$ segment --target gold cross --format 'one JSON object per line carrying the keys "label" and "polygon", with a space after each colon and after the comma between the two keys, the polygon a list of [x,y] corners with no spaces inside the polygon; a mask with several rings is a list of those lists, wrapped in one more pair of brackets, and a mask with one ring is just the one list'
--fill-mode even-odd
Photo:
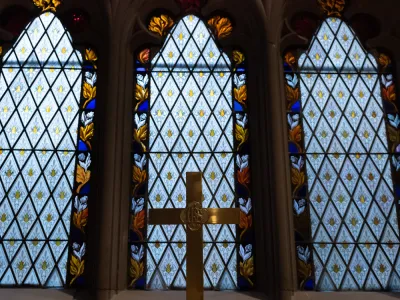
{"label": "gold cross", "polygon": [[203,300],[204,295],[203,272],[203,224],[239,224],[240,220],[240,208],[202,208],[202,173],[198,172],[188,172],[186,175],[186,181],[187,205],[185,209],[150,209],[149,214],[149,224],[159,225],[174,224],[183,224],[187,225],[186,233],[187,237],[186,273],[187,275],[186,299],[195,300]]}

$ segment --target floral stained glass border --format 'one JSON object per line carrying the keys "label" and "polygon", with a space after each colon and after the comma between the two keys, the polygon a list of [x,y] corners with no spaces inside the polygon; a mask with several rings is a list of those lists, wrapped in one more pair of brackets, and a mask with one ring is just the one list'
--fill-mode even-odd
{"label": "floral stained glass border", "polygon": [[95,113],[97,98],[97,53],[92,49],[88,47],[85,51],[85,60],[82,66],[82,73],[84,78],[83,83],[80,112],[79,124],[78,157],[76,166],[74,196],[73,206],[72,211],[70,241],[70,251],[69,268],[67,282],[69,286],[86,286],[86,281],[85,265],[87,254],[86,250],[88,237],[87,237],[89,210],[89,196],[92,191],[91,179],[93,170],[92,161],[92,140],[94,136],[95,122]]}
{"label": "floral stained glass border", "polygon": [[[146,274],[147,220],[146,213],[147,209],[148,161],[148,130],[150,106],[150,86],[151,70],[150,63],[151,49],[144,49],[137,54],[135,68],[135,99],[134,103],[132,156],[133,160],[132,171],[132,193],[129,230],[129,259],[128,282],[130,288],[141,289],[146,289]],[[233,68],[233,89],[232,93],[234,100],[234,117],[235,155],[235,185],[237,205],[241,210],[241,217],[240,224],[237,228],[237,283],[239,289],[250,289],[254,284],[254,261],[253,242],[252,202],[250,190],[249,144],[247,88],[245,56],[239,51],[234,50],[232,54]],[[161,32],[161,37],[167,33]],[[170,20],[166,16],[164,20]]]}
{"label": "floral stained glass border", "polygon": [[[8,271],[2,278],[2,285],[18,285],[22,285],[52,287],[82,287],[86,285],[85,272],[89,195],[91,191],[92,153],[92,142],[94,135],[94,114],[96,106],[97,57],[93,49],[74,46],[70,35],[54,14],[50,12],[45,12],[33,19],[22,32],[20,38],[10,47],[9,43],[2,43],[0,47],[0,57],[6,53],[5,64],[3,59],[0,68],[5,68],[11,73],[15,71],[26,71],[30,83],[28,89],[30,91],[48,93],[49,87],[54,92],[63,93],[70,88],[70,95],[73,100],[72,89],[79,89],[77,103],[68,105],[69,99],[63,97],[58,109],[64,109],[66,114],[72,113],[77,114],[76,131],[71,132],[77,146],[70,149],[70,145],[63,145],[70,150],[61,151],[65,157],[70,157],[71,152],[76,155],[76,163],[63,172],[74,180],[72,194],[62,189],[54,189],[47,197],[51,197],[68,200],[68,206],[64,209],[70,212],[63,214],[72,218],[62,218],[68,232],[66,238],[54,238],[59,227],[54,225],[49,230],[53,232],[50,238],[32,238],[40,234],[32,229],[29,237],[21,240],[14,239],[3,242],[16,245],[22,242],[35,247],[44,243],[51,243],[52,247],[67,246],[62,258],[53,259],[49,251],[42,249],[36,254],[36,259],[32,257],[35,267],[28,261],[13,259],[13,267],[15,262],[18,270],[29,268],[24,278],[13,279],[12,271]],[[76,82],[82,82],[82,86],[69,87],[71,83],[60,80],[65,72],[75,72]],[[24,99],[24,112],[39,111],[39,105]],[[20,152],[40,152],[42,156],[59,151],[55,149],[48,150],[43,141],[43,151],[35,148]],[[52,171],[49,164],[40,176],[58,177],[59,170],[54,167]],[[4,211],[3,204],[0,213],[2,222],[10,217],[9,211]],[[53,225],[57,220],[53,212],[49,209],[46,216],[48,222],[54,220]],[[37,192],[35,197],[46,198],[40,187],[35,188],[30,193]],[[44,74],[44,70],[49,73],[62,74],[53,79],[52,83]],[[27,211],[25,221],[34,220],[35,211]],[[21,91],[25,81],[21,78],[17,83],[17,92]],[[46,112],[50,113],[54,108],[54,103],[47,102]],[[5,143],[0,144],[0,154],[13,152],[4,149]],[[62,270],[61,275],[52,276],[56,269]],[[58,127],[54,127],[55,134],[63,132]],[[35,171],[31,169],[27,176],[33,177]],[[39,125],[36,130],[50,130]],[[22,100],[18,97],[16,104],[21,106]],[[29,74],[41,74],[36,77],[29,77]],[[42,205],[50,206],[51,199]],[[18,176],[23,176],[22,171],[17,170]],[[52,46],[49,41],[53,42],[60,41]],[[25,61],[30,54],[29,64]],[[39,275],[34,275],[35,268]],[[42,211],[41,219],[46,212]],[[41,49],[40,54],[35,47]],[[35,226],[39,224],[39,214],[38,219]],[[6,90],[12,88],[3,86]],[[40,106],[45,105],[45,99]],[[37,271],[39,263],[41,270]],[[38,56],[35,60],[35,51]],[[30,121],[25,118],[23,122]]]}
{"label": "floral stained glass border", "polygon": [[[313,290],[317,289],[315,282],[315,269],[312,251],[313,247],[311,236],[311,225],[309,206],[309,197],[307,185],[303,129],[301,114],[302,114],[301,99],[298,64],[298,58],[304,51],[300,50],[298,51],[286,51],[283,57],[284,65],[286,102],[287,106],[288,146],[289,150],[293,215],[295,235],[297,276],[299,289],[304,290]],[[400,187],[400,157],[398,153],[400,152],[400,118],[398,108],[399,103],[396,92],[393,73],[393,65],[388,55],[376,51],[372,51],[378,64],[379,81],[383,104],[389,147],[389,151],[395,195],[395,204],[397,212],[399,211]],[[398,290],[400,286],[398,267],[393,274],[392,283],[390,289]],[[390,249],[398,249],[399,246],[390,241],[386,244]],[[393,259],[398,260],[398,254],[396,250],[397,256]]]}

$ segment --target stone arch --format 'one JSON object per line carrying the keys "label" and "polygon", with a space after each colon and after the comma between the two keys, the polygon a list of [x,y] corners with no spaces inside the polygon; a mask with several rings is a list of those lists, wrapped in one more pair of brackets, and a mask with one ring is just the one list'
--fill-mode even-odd
{"label": "stone arch", "polygon": [[[61,5],[57,11],[56,15],[61,18],[61,22],[65,27],[64,17],[69,17],[71,12],[78,9],[82,9],[87,12],[90,19],[89,25],[83,30],[79,32],[71,32],[74,47],[79,46],[93,47],[101,58],[97,66],[101,70],[105,70],[107,65],[107,60],[108,44],[104,37],[108,31],[108,22],[102,23],[101,20],[107,20],[101,3],[99,4],[95,1],[67,1]],[[3,1],[0,6],[0,14],[10,7],[20,7],[28,11],[34,20],[41,15],[41,10],[35,7],[31,0],[17,0],[15,1]],[[15,42],[19,35],[13,35],[5,29],[0,27],[0,39],[2,43],[4,52]],[[93,184],[98,183],[99,155],[99,138],[95,136],[92,143],[96,149],[92,156],[94,162]],[[86,265],[88,272],[88,282],[87,286],[88,290],[95,288],[93,282],[94,280],[93,271],[96,255],[92,255],[87,260]],[[107,76],[100,76],[98,81],[99,85],[97,94],[99,103],[105,103],[106,99],[105,95],[107,90],[106,83]],[[93,225],[88,231],[89,240],[88,241],[88,246],[94,254],[96,253],[96,229]],[[91,207],[92,211],[89,222],[95,224],[98,220],[96,214],[98,207],[93,200],[93,204]],[[104,112],[102,105],[96,109],[97,116],[101,119]],[[94,129],[98,132],[101,132],[102,128],[101,122],[97,122]],[[97,196],[97,192],[94,188],[90,193],[90,197],[95,199]],[[57,293],[44,290],[43,293],[53,294],[54,297],[58,297]],[[66,289],[61,291],[69,294],[70,291]],[[27,25],[23,24],[22,29]]]}
{"label": "stone arch", "polygon": [[[362,3],[362,1],[345,1],[350,3],[347,3],[344,13],[344,18],[347,22],[355,15],[359,13],[365,13],[370,15],[377,19],[381,26],[381,30],[379,35],[367,40],[364,44],[367,50],[379,49],[381,50],[385,49],[391,54],[394,61],[397,61],[398,57],[395,53],[399,52],[399,40],[396,31],[396,21],[395,13],[388,12],[388,8],[392,5],[389,1],[384,1],[380,3]],[[299,1],[288,0],[286,4],[282,18],[283,22],[290,23],[291,18],[296,14],[302,12],[307,12],[315,14],[323,18],[316,1],[310,0],[298,2]],[[279,51],[282,53],[288,49],[295,48],[305,49],[311,42],[299,37],[293,29],[289,25],[286,31],[282,31]],[[293,280],[290,289],[294,299],[299,299],[306,294],[298,291],[296,269],[295,263],[289,268],[285,270],[291,274]],[[315,294],[307,292],[309,299],[327,299],[330,297],[321,293]],[[361,293],[357,294],[373,299],[378,294],[370,293]],[[288,241],[289,237],[285,237],[285,243],[294,249],[294,244]],[[291,203],[287,208],[290,215],[292,214]],[[399,65],[396,63],[396,73],[399,74]],[[350,293],[345,296],[350,297],[355,294]],[[393,17],[389,20],[388,16],[393,14]],[[398,75],[396,79],[398,86],[399,80]],[[292,231],[294,226],[290,223],[291,229]],[[291,253],[291,260],[295,256]],[[288,175],[290,170],[285,170]],[[335,298],[335,293],[330,294]],[[284,137],[287,138],[286,132]],[[283,96],[282,101],[285,101]]]}
{"label": "stone arch", "polygon": [[[175,1],[140,1],[112,3],[108,10],[113,24],[110,33],[111,44],[110,55],[114,59],[110,67],[109,97],[114,100],[106,108],[109,118],[105,119],[105,130],[103,138],[110,142],[103,146],[109,160],[104,162],[104,175],[101,185],[101,219],[105,221],[100,223],[99,250],[99,262],[97,288],[103,290],[98,293],[100,299],[107,299],[127,288],[127,263],[128,215],[126,211],[129,204],[130,168],[130,142],[132,135],[131,125],[133,106],[133,52],[146,43],[161,44],[159,39],[148,32],[146,20],[152,11],[161,7],[176,15],[180,13]],[[203,8],[202,13],[206,17],[216,10],[222,10],[229,14],[235,22],[235,28],[232,36],[221,42],[222,46],[240,45],[249,58],[249,98],[254,99],[250,111],[253,121],[250,128],[251,134],[253,169],[253,197],[259,199],[256,210],[261,213],[256,213],[257,238],[256,253],[261,253],[257,258],[256,278],[260,283],[257,289],[274,297],[278,294],[276,276],[279,272],[278,265],[273,263],[277,250],[273,240],[275,236],[274,213],[276,208],[273,199],[274,188],[279,182],[268,182],[267,178],[272,178],[273,168],[268,165],[273,160],[272,156],[267,157],[266,153],[272,153],[271,141],[273,136],[267,132],[268,125],[272,122],[267,116],[271,115],[270,107],[272,102],[268,97],[273,92],[267,91],[269,86],[274,90],[273,79],[267,84],[268,78],[276,77],[275,73],[269,70],[268,60],[277,61],[279,55],[276,51],[276,41],[279,37],[276,28],[267,33],[267,18],[261,1],[249,1],[244,4],[240,1],[231,2],[219,1],[211,1]],[[270,13],[270,18],[278,22],[282,4],[271,3],[265,10],[276,9],[278,14]],[[264,38],[270,34],[272,42]],[[268,52],[270,47],[274,52],[271,56]],[[279,64],[276,64],[275,72],[279,70]],[[246,12],[241,8],[246,5]]]}

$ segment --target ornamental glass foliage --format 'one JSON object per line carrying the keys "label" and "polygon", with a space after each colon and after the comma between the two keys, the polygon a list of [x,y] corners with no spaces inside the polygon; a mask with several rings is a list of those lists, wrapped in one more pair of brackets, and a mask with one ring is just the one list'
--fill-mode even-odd
{"label": "ornamental glass foliage", "polygon": [[253,286],[254,264],[252,245],[252,203],[250,191],[250,174],[248,148],[247,84],[244,65],[245,57],[240,51],[233,51],[232,60],[218,47],[214,36],[206,24],[196,16],[188,15],[176,24],[167,35],[163,47],[150,61],[150,50],[146,49],[137,54],[136,71],[136,85],[134,118],[132,191],[133,195],[131,207],[129,281],[131,287],[154,289],[181,289],[186,287],[186,225],[147,225],[146,212],[152,208],[186,208],[186,172],[203,172],[203,207],[224,208],[241,207],[241,225],[204,225],[204,286],[208,289],[225,289],[248,288]]}
{"label": "ornamental glass foliage", "polygon": [[399,116],[394,102],[396,97],[392,75],[386,72],[390,61],[384,54],[377,60],[373,55],[365,51],[351,28],[338,18],[330,17],[324,21],[312,40],[309,50],[297,58],[290,51],[284,56],[287,103],[287,119],[289,127],[289,148],[297,258],[298,281],[301,289],[332,290],[396,290],[400,289],[399,246],[399,230],[397,217],[398,185],[396,173],[399,169],[396,153],[400,141],[398,137]]}
{"label": "ornamental glass foliage", "polygon": [[[5,53],[1,63],[0,86],[0,285],[24,285],[48,287],[61,287],[66,285],[83,283],[84,259],[86,248],[86,237],[85,232],[88,215],[88,199],[91,162],[91,140],[93,135],[95,99],[93,93],[96,83],[96,75],[92,66],[88,68],[84,62],[81,53],[73,48],[71,37],[54,14],[50,12],[45,12],[31,22],[24,30],[11,49]],[[92,95],[81,97],[83,84],[85,91],[92,90]]]}

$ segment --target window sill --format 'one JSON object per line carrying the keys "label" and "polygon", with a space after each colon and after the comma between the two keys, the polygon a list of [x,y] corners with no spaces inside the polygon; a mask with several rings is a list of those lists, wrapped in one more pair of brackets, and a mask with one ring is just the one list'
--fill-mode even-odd
{"label": "window sill", "polygon": [[292,295],[292,300],[338,300],[338,297],[340,297],[340,300],[378,300],[376,299],[383,300],[394,300],[400,298],[400,293],[395,293],[373,292],[367,292],[356,291],[352,292],[295,292],[293,296]]}
{"label": "window sill", "polygon": [[71,291],[52,289],[34,289],[12,288],[0,288],[0,299],[15,300],[73,300],[74,298]]}
{"label": "window sill", "polygon": [[[112,300],[130,300],[134,299],[149,300],[163,300],[167,299],[180,300],[185,300],[186,296],[184,291],[123,291],[117,295],[112,298]],[[242,293],[231,291],[226,291],[216,292],[212,291],[208,292],[206,290],[204,297],[205,299],[210,300],[263,300],[268,299],[264,296],[260,296],[255,293]]]}

